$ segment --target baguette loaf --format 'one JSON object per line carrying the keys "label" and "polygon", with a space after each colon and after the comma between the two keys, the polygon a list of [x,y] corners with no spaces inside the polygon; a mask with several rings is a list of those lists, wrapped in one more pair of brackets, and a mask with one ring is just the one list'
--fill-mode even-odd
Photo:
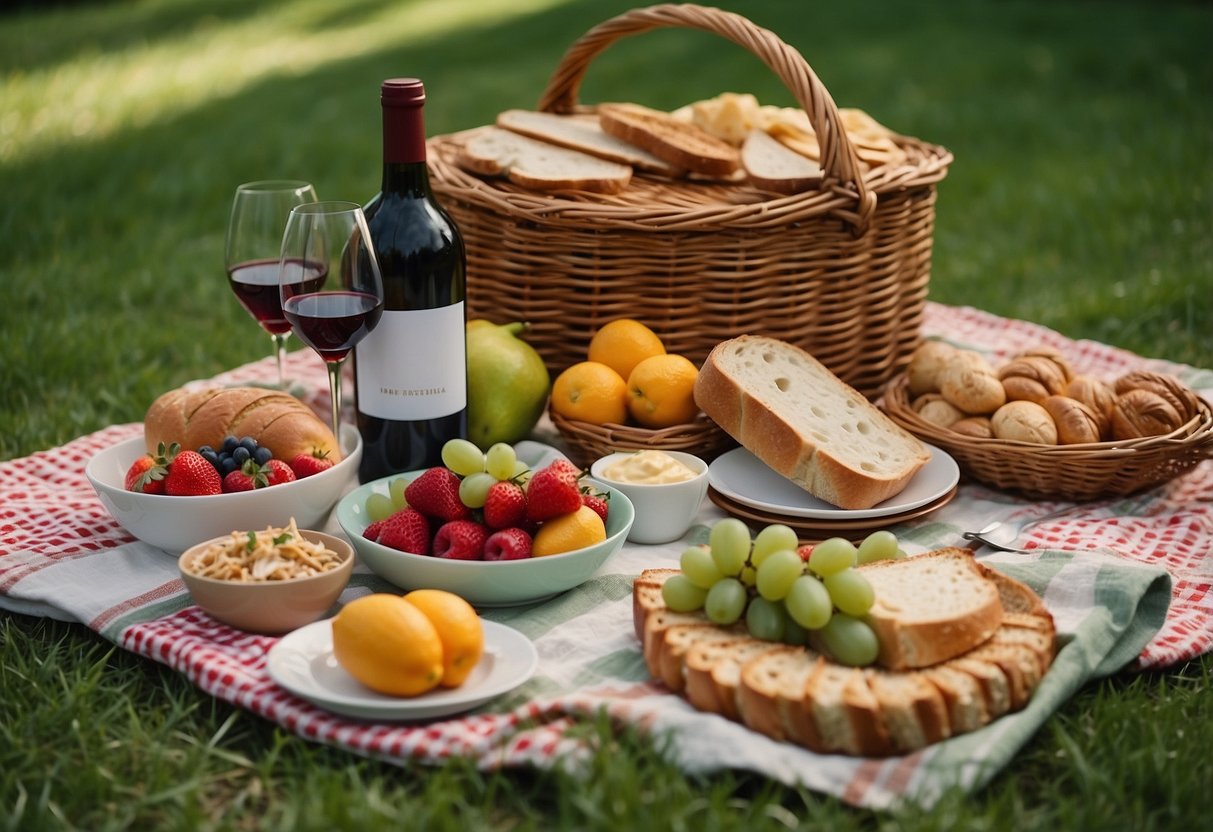
{"label": "baguette loaf", "polygon": [[874,630],[880,643],[879,665],[890,669],[899,670],[927,667],[960,655],[984,643],[1000,628],[1003,612],[998,589],[976,562],[971,551],[966,549],[948,548],[906,559],[878,561],[859,567],[875,592],[875,603],[864,619]]}
{"label": "baguette loaf", "polygon": [[672,177],[678,177],[683,171],[647,151],[604,132],[596,116],[565,115],[536,111],[510,109],[499,114],[496,121],[497,126],[525,136],[638,169]]}
{"label": "baguette loaf", "polygon": [[1005,611],[992,635],[965,653],[924,668],[898,671],[875,666],[865,669],[842,666],[810,649],[758,640],[745,634],[744,627],[721,628],[707,623],[703,613],[674,613],[665,608],[660,586],[678,569],[647,569],[634,583],[633,616],[650,671],[700,710],[728,717],[774,739],[793,742],[814,751],[876,757],[911,752],[948,737],[977,730],[996,718],[1025,706],[1051,664],[1056,647],[1054,622],[1037,595],[1026,585],[975,562],[965,550],[941,550],[905,560],[861,566],[867,576],[876,575],[877,598],[892,596],[906,608],[906,618],[895,631],[929,638],[930,630],[916,630],[911,599],[930,592],[913,576],[943,569],[940,580],[947,581],[951,570],[958,570],[965,585],[975,573]]}
{"label": "baguette loaf", "polygon": [[748,133],[741,150],[741,160],[750,182],[759,187],[785,194],[798,193],[821,185],[823,173],[818,163],[794,151],[772,137],[763,129],[754,129]]}
{"label": "baguette loaf", "polygon": [[536,190],[580,190],[608,194],[618,193],[626,188],[632,177],[632,167],[540,141],[494,126],[488,126],[469,132],[458,152],[456,163],[469,172],[490,176],[504,176],[517,185]]}
{"label": "baguette loaf", "polygon": [[275,458],[289,462],[300,453],[316,454],[322,452],[335,462],[341,459],[340,447],[330,428],[306,405],[288,393],[255,387],[232,387],[194,390],[176,389],[162,394],[149,407],[144,420],[145,441],[149,452],[154,453],[159,443],[178,443],[182,449],[196,450],[205,444],[218,448],[226,436],[251,436],[262,446],[269,448]]}
{"label": "baguette loaf", "polygon": [[931,457],[925,446],[799,347],[773,338],[745,335],[720,343],[712,350],[697,377],[693,395],[697,404],[717,424],[772,469],[820,499],[845,509],[867,509],[901,492]]}
{"label": "baguette loaf", "polygon": [[606,133],[630,144],[640,147],[677,168],[711,177],[728,177],[740,170],[740,158],[737,149],[700,128],[665,112],[630,103],[608,103],[598,107],[599,122]]}

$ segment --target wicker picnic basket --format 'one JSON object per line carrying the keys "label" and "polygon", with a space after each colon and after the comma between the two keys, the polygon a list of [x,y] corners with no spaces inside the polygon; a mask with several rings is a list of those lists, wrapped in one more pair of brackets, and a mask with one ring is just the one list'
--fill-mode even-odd
{"label": "wicker picnic basket", "polygon": [[809,116],[821,146],[825,181],[820,189],[784,197],[746,185],[675,180],[637,171],[626,191],[610,197],[575,191],[540,193],[497,179],[481,179],[460,169],[455,162],[460,134],[431,137],[429,158],[433,188],[460,228],[467,248],[469,317],[530,322],[529,340],[555,374],[585,357],[590,338],[603,324],[620,317],[638,317],[661,336],[669,352],[681,353],[700,366],[715,343],[742,334],[764,334],[799,344],[864,394],[874,396],[907,362],[917,343],[929,279],[937,183],[943,179],[953,156],[944,149],[909,137],[893,136],[908,159],[864,172],[830,95],[799,52],[738,14],[692,5],[661,5],[627,12],[593,28],[569,47],[550,79],[537,109],[554,113],[593,112],[577,102],[578,89],[591,61],[617,39],[669,26],[717,33],[754,53],[778,76]]}
{"label": "wicker picnic basket", "polygon": [[972,438],[926,420],[911,408],[906,376],[892,382],[881,406],[892,419],[927,442],[948,451],[968,477],[998,489],[1014,491],[1033,498],[1079,501],[1123,496],[1163,484],[1213,456],[1213,409],[1204,399],[1198,399],[1197,413],[1185,424],[1168,434],[1131,440],[1068,445],[1047,446],[990,438]]}

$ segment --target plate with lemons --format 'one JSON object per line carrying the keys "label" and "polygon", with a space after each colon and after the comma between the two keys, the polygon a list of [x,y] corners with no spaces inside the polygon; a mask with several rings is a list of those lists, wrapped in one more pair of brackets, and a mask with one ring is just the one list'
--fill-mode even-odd
{"label": "plate with lemons", "polygon": [[333,619],[325,619],[292,631],[277,642],[267,655],[267,669],[271,678],[285,689],[318,707],[345,716],[376,721],[421,721],[464,712],[480,706],[518,687],[531,678],[537,668],[538,656],[534,644],[525,636],[512,628],[483,619],[483,654],[459,687],[449,688],[438,686],[418,695],[404,696],[379,693],[360,682],[338,662],[334,652]]}

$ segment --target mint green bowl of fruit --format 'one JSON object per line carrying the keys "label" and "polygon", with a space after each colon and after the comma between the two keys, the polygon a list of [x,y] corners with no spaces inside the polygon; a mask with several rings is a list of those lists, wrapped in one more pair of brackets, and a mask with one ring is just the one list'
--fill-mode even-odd
{"label": "mint green bowl of fruit", "polygon": [[[587,581],[623,545],[635,519],[634,507],[627,496],[607,484],[587,477],[566,461],[528,442],[536,458],[502,443],[483,452],[465,440],[454,440],[444,447],[443,466],[393,475],[361,485],[338,502],[335,510],[338,521],[362,561],[372,572],[403,590],[430,588],[450,591],[479,607],[514,606],[541,602]],[[593,542],[569,548],[583,539]]]}

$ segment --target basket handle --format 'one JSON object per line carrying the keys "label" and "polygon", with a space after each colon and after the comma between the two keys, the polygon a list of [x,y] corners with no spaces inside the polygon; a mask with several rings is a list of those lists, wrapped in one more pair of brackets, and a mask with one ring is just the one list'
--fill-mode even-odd
{"label": "basket handle", "polygon": [[554,71],[538,105],[539,110],[558,113],[573,113],[576,107],[579,88],[591,61],[618,39],[661,28],[690,28],[715,33],[747,49],[764,62],[785,85],[804,109],[817,135],[821,153],[821,165],[827,186],[853,195],[857,207],[854,212],[839,212],[860,234],[866,229],[876,206],[876,195],[867,188],[855,150],[843,127],[834,101],[799,51],[785,43],[772,32],[737,14],[719,9],[689,4],[664,4],[629,11],[595,26],[571,45]]}

